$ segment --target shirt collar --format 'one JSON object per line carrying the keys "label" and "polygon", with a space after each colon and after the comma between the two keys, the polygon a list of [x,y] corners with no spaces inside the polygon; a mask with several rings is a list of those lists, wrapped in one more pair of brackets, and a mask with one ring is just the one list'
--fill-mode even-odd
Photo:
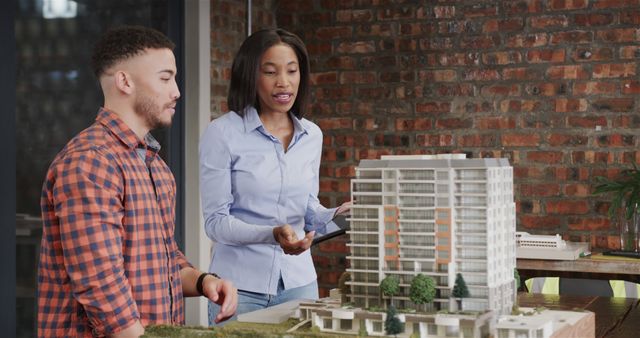
{"label": "shirt collar", "polygon": [[[247,107],[244,112],[243,120],[245,132],[249,132],[262,127],[262,130],[265,130],[262,122],[259,117],[257,110],[253,107]],[[300,135],[308,133],[307,130],[300,119],[299,119],[294,115],[290,112],[290,116],[293,123],[294,129],[294,138],[297,139]]]}
{"label": "shirt collar", "polygon": [[110,131],[122,142],[131,149],[140,148],[145,148],[152,151],[154,153],[158,153],[161,147],[158,141],[149,133],[145,136],[145,140],[141,141],[129,126],[116,114],[103,108],[100,108],[96,121],[106,127]]}

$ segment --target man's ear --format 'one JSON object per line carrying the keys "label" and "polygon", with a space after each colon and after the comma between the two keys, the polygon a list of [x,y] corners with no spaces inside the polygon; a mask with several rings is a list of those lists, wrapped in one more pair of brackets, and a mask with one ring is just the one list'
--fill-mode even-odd
{"label": "man's ear", "polygon": [[124,71],[117,71],[114,75],[114,79],[116,87],[118,90],[126,94],[130,94],[133,93],[134,87],[134,86],[131,75],[128,73]]}

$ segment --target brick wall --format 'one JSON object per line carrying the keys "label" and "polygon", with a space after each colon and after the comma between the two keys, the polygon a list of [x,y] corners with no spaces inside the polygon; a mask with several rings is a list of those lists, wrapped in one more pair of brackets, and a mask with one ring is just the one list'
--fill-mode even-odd
{"label": "brick wall", "polygon": [[[562,234],[571,240],[586,241],[599,248],[620,246],[615,229],[606,216],[607,199],[591,197],[593,177],[598,175],[613,176],[632,162],[640,163],[640,117],[638,113],[640,88],[640,0],[534,0],[514,1],[306,0],[274,2],[274,12],[278,26],[295,32],[306,42],[311,58],[313,87],[312,110],[308,117],[320,125],[325,135],[321,180],[321,200],[327,205],[334,205],[349,198],[349,181],[360,158],[377,158],[383,154],[407,154],[464,152],[474,157],[507,157],[514,166],[518,229],[536,233]],[[322,296],[335,284],[345,265],[345,238],[337,238],[313,250]],[[220,15],[213,3],[241,3],[236,1],[212,1],[212,19]]]}
{"label": "brick wall", "polygon": [[[211,14],[211,104],[212,119],[228,111],[227,100],[228,87],[230,79],[230,71],[234,56],[246,36],[247,4],[246,0],[211,0],[210,4]],[[274,0],[252,0],[252,31],[270,27],[275,27]]]}

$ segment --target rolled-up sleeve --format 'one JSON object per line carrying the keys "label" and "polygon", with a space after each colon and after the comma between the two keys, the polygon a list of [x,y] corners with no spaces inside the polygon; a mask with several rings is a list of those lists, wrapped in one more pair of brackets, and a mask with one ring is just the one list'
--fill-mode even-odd
{"label": "rolled-up sleeve", "polygon": [[122,249],[123,220],[124,210],[122,202],[123,187],[122,176],[115,173],[119,170],[95,150],[70,154],[61,165],[61,174],[54,187],[55,212],[60,221],[60,232],[64,263],[70,280],[74,297],[83,307],[94,330],[94,335],[110,335],[128,327],[141,318],[132,295],[131,286],[125,273]]}
{"label": "rolled-up sleeve", "polygon": [[272,233],[273,227],[250,224],[230,215],[230,207],[234,201],[232,193],[231,180],[232,161],[231,154],[223,129],[212,123],[208,127],[201,139],[199,151],[200,161],[200,188],[203,213],[205,224],[205,231],[208,237],[217,242],[228,245],[241,245],[261,243],[268,244],[277,244]]}

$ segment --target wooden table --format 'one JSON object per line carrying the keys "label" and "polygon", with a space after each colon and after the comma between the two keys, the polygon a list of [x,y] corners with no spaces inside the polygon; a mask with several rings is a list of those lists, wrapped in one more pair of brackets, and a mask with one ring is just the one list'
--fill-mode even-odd
{"label": "wooden table", "polygon": [[523,293],[519,293],[518,298],[519,306],[524,307],[537,307],[542,306],[551,309],[567,310],[578,309],[588,310],[595,314],[596,328],[595,327],[596,337],[618,337],[622,338],[637,337],[640,330],[640,300],[629,298],[615,298],[591,296],[550,295]]}
{"label": "wooden table", "polygon": [[607,259],[597,258],[603,256],[588,256],[574,260],[552,260],[530,259],[517,259],[517,267],[523,282],[526,278],[542,276],[551,276],[577,278],[604,279],[609,280],[617,279],[640,283],[640,259],[626,259],[608,256]]}

